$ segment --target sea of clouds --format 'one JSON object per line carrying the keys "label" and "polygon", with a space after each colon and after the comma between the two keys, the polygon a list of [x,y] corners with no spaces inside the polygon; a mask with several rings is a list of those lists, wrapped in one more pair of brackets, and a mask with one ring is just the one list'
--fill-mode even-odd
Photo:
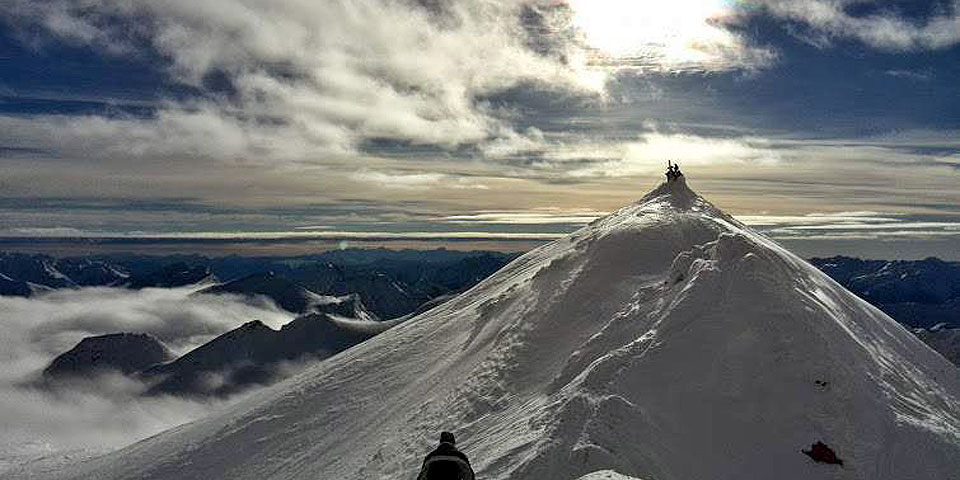
{"label": "sea of clouds", "polygon": [[0,475],[29,463],[90,455],[120,447],[199,417],[224,406],[228,401],[201,401],[170,397],[141,397],[142,386],[136,381],[119,376],[104,376],[82,389],[43,390],[29,386],[55,356],[68,350],[86,336],[123,332],[151,333],[180,355],[218,335],[256,318],[275,328],[291,320],[291,315],[268,303],[257,303],[230,296],[193,295],[190,288],[130,290],[111,288],[88,288],[76,290],[61,290],[32,298],[0,297]]}

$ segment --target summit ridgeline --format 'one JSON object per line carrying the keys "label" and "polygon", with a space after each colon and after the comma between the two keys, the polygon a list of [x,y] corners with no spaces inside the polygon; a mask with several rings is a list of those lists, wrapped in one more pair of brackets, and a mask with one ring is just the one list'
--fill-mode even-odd
{"label": "summit ridgeline", "polygon": [[729,217],[697,194],[687,185],[686,178],[680,170],[678,164],[670,163],[665,173],[666,180],[639,200],[614,213],[616,215],[633,206],[656,203],[664,207],[670,207],[678,209],[688,209],[696,206],[707,207],[717,215]]}
{"label": "summit ridgeline", "polygon": [[414,478],[440,430],[454,433],[479,478],[487,480],[559,480],[630,477],[661,480],[741,478],[885,480],[955,478],[960,464],[960,371],[883,313],[852,294],[805,261],[732,218],[689,189],[681,173],[639,200],[565,237],[528,252],[465,293],[223,411],[83,464],[29,478],[246,480]]}

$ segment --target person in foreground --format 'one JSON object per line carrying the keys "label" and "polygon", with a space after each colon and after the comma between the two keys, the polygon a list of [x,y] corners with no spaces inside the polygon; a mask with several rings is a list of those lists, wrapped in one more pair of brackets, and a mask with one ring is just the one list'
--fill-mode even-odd
{"label": "person in foreground", "polygon": [[426,456],[420,473],[416,480],[474,480],[474,473],[466,456],[455,447],[455,436],[449,432],[442,432],[440,436],[440,445]]}

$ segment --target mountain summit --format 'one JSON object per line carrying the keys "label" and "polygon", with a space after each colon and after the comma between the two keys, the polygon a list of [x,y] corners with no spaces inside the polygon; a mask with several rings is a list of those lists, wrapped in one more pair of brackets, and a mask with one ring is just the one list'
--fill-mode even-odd
{"label": "mountain summit", "polygon": [[693,192],[682,177],[660,186],[640,200],[569,235],[527,253],[465,293],[222,412],[62,472],[57,478],[143,479],[412,479],[438,431],[453,430],[481,479],[567,480],[606,470],[644,479],[681,480],[742,478],[821,479],[951,478],[960,462],[960,372],[884,314],[847,291],[811,265],[733,219]]}

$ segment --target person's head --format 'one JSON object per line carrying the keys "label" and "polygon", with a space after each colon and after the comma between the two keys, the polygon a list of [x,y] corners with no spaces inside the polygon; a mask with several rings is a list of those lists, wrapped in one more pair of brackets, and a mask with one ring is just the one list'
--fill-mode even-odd
{"label": "person's head", "polygon": [[440,442],[443,443],[448,443],[452,445],[456,443],[454,435],[450,432],[443,431],[440,435]]}

